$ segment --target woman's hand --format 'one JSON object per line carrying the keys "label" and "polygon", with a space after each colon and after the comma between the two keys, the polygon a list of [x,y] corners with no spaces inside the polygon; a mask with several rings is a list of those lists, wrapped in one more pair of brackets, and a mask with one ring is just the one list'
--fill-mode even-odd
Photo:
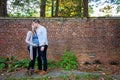
{"label": "woman's hand", "polygon": [[34,44],[34,47],[38,47],[38,45],[36,44]]}

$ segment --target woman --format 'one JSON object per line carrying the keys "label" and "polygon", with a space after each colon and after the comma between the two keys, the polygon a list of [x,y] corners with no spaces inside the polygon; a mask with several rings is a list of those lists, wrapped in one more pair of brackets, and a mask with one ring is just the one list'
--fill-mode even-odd
{"label": "woman", "polygon": [[35,31],[35,29],[33,25],[32,27],[32,31],[28,31],[27,34],[26,38],[26,42],[28,45],[28,50],[30,54],[30,59],[29,66],[28,66],[26,71],[26,75],[30,75],[33,74],[34,70],[34,68],[36,56],[38,56],[39,48],[38,50],[39,46],[38,47],[39,43],[37,35]]}

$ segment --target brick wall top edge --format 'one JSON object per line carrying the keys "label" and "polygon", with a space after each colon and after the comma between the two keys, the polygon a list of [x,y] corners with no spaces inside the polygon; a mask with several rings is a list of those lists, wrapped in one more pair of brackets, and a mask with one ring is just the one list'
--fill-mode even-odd
{"label": "brick wall top edge", "polygon": [[4,17],[0,17],[0,20],[25,20],[25,19],[29,20],[36,19],[49,20],[57,20],[61,19],[70,20],[77,20],[75,19],[80,20],[90,20],[88,19],[99,20],[97,19],[101,20],[99,19],[103,20],[104,19],[109,20],[116,19],[120,20],[120,17],[111,17],[107,18],[101,17],[92,18],[94,17],[88,18],[65,18],[61,17],[57,18],[12,18]]}

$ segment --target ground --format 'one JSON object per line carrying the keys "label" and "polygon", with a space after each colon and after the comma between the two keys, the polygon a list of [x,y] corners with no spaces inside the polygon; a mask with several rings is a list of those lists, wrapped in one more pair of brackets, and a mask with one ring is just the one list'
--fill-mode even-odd
{"label": "ground", "polygon": [[101,72],[106,74],[115,75],[120,75],[120,60],[119,56],[115,56],[117,57],[113,56],[108,58],[109,57],[105,58],[104,56],[100,55],[98,56],[100,57],[96,58],[93,56],[90,57],[88,54],[79,54],[75,57],[77,57],[78,66],[78,70],[80,71],[89,72]]}
{"label": "ground", "polygon": [[[55,79],[60,80],[96,80],[96,77],[98,80],[97,76],[100,76],[99,79],[100,80],[107,80],[105,79],[106,74],[100,73],[101,72],[97,73],[93,72],[95,73],[82,72],[77,70],[73,70],[69,71],[61,70],[56,69],[48,70],[47,74],[46,74],[42,76],[38,74],[35,73],[31,76],[26,76],[25,73],[25,69],[23,69],[21,70],[8,73],[7,72],[1,73],[0,80],[20,80],[25,79],[23,80],[28,80],[28,78],[31,80],[35,79],[36,80],[37,79],[38,80],[42,78],[42,80],[57,80]],[[108,80],[120,80],[120,75],[107,75],[108,76],[111,78],[107,79]]]}
{"label": "ground", "polygon": [[[39,74],[34,73],[34,74],[30,76],[26,76],[25,73],[26,68],[22,67],[18,67],[12,70],[13,71],[5,72],[9,70],[9,66],[4,68],[4,69],[0,71],[0,80],[24,80],[22,79],[27,80],[120,80],[120,63],[119,65],[118,61],[114,61],[112,60],[114,59],[110,58],[112,61],[105,63],[104,63],[98,59],[91,61],[90,60],[88,55],[79,55],[81,56],[77,56],[77,68],[73,69],[75,68],[70,68],[70,71],[66,70],[63,69],[65,68],[62,68],[55,64],[56,63],[58,62],[50,61],[52,62],[48,61],[49,65],[48,63],[48,70],[47,74],[42,76]],[[66,55],[65,57],[65,61],[70,61],[71,61],[71,60],[69,56],[68,54],[67,57],[69,57],[69,58],[66,59]],[[20,61],[17,65],[21,63]],[[15,67],[13,66],[11,67],[10,68],[11,69],[13,67]],[[26,60],[24,61],[21,61],[26,62]],[[11,66],[11,65],[9,62],[10,66]],[[69,59],[70,59],[70,60],[67,60]],[[29,62],[26,63],[27,64]],[[75,61],[76,63],[76,60]],[[29,61],[28,59],[27,62],[28,60]]]}

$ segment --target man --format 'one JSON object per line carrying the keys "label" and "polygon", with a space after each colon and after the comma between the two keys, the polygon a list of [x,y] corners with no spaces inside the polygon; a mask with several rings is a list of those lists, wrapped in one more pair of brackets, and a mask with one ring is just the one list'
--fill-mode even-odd
{"label": "man", "polygon": [[[38,39],[39,40],[40,52],[38,53],[38,70],[37,70],[37,73],[39,71],[40,72],[40,75],[43,75],[46,74],[46,71],[47,71],[47,58],[46,58],[46,54],[47,54],[46,52],[47,52],[47,48],[48,48],[48,39],[47,39],[47,31],[46,28],[44,26],[40,25],[40,21],[38,19],[35,19],[33,20],[33,25],[36,28],[36,33],[37,33]],[[42,61],[43,61],[43,66],[42,66]],[[43,68],[42,68],[43,67]]]}

